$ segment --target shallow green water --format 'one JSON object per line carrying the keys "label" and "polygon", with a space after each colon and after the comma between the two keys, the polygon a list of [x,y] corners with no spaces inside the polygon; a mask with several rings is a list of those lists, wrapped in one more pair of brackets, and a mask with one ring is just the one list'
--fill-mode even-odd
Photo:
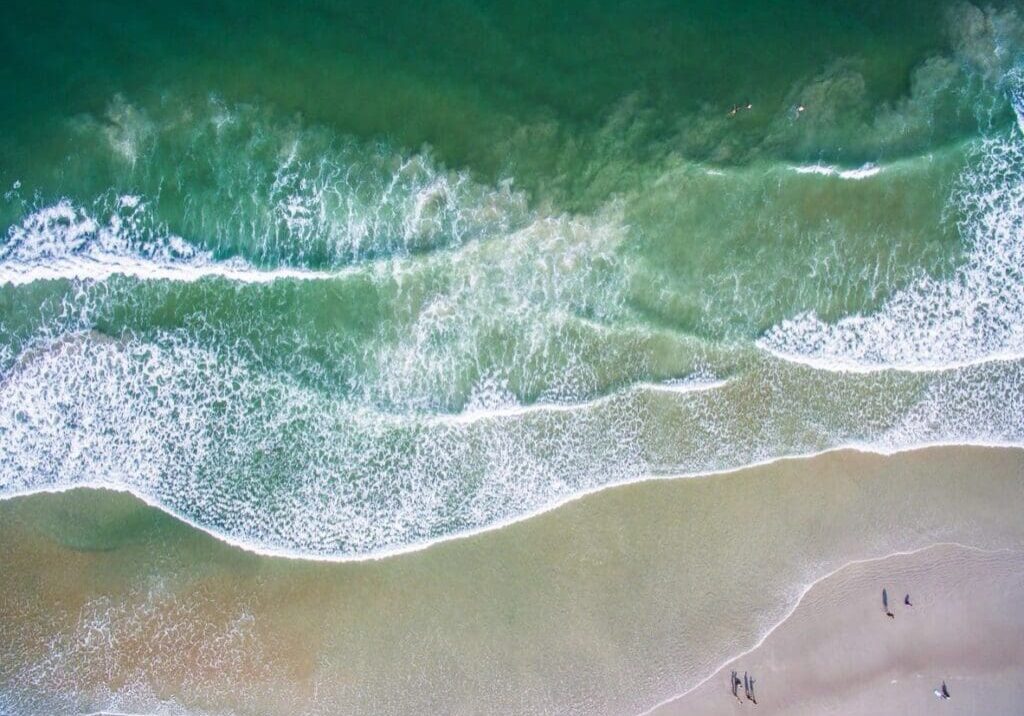
{"label": "shallow green water", "polygon": [[0,84],[11,107],[0,121],[0,218],[8,228],[0,248],[0,493],[83,484],[120,486],[248,547],[350,559],[501,524],[603,486],[659,475],[710,471],[850,444],[888,451],[937,442],[1020,443],[1024,341],[1024,147],[1019,128],[1024,22],[1017,7],[901,2],[854,8],[820,3],[471,4],[295,3],[109,4],[18,4],[3,28]]}

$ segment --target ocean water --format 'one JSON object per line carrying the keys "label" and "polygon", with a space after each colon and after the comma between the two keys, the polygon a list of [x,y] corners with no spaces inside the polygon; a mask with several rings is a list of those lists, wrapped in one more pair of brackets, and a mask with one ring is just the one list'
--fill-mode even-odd
{"label": "ocean water", "polygon": [[849,446],[887,453],[930,444],[1022,445],[1024,436],[1024,15],[1018,6],[906,1],[852,8],[836,3],[694,3],[434,3],[429,7],[360,3],[17,3],[3,28],[0,80],[8,106],[0,127],[0,496],[87,486],[125,490],[227,541],[264,552],[338,560],[384,555],[516,521],[603,487],[651,478],[700,474]]}

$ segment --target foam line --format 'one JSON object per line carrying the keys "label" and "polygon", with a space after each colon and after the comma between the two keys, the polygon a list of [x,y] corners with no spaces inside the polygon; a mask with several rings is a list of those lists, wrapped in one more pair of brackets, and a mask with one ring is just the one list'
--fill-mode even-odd
{"label": "foam line", "polygon": [[381,550],[373,550],[355,555],[326,555],[255,545],[205,526],[130,486],[97,482],[85,482],[14,491],[0,495],[0,501],[41,494],[59,494],[79,489],[102,490],[129,494],[142,502],[219,541],[246,552],[264,557],[323,563],[350,563],[381,560],[418,552],[444,543],[471,538],[529,520],[561,507],[604,491],[652,481],[686,479],[710,479],[790,461],[799,461],[847,451],[884,456],[889,456],[940,447],[971,447],[1024,450],[1024,444],[973,442],[931,442],[892,450],[853,443],[814,452],[779,456],[725,469],[702,472],[671,474],[648,474],[628,480],[601,485],[562,497],[535,510],[468,530]]}
{"label": "foam line", "polygon": [[850,358],[795,354],[783,351],[765,342],[759,341],[757,345],[759,349],[775,358],[792,364],[803,365],[816,370],[858,374],[869,374],[887,372],[926,373],[940,373],[997,363],[1009,363],[1024,359],[1024,351],[1004,351],[969,359],[932,363],[899,362],[879,364],[866,364]]}
{"label": "foam line", "polygon": [[877,175],[884,170],[876,164],[868,163],[858,168],[852,169],[841,169],[828,165],[817,164],[811,165],[802,165],[790,167],[791,170],[800,174],[811,174],[835,177],[846,180],[863,180]]}
{"label": "foam line", "polygon": [[328,280],[342,276],[344,272],[329,272],[292,268],[258,269],[240,260],[234,260],[215,263],[157,263],[130,256],[105,256],[93,258],[67,258],[55,260],[45,264],[17,262],[0,263],[0,285],[9,284],[15,286],[25,285],[38,281],[65,280],[81,280],[104,281],[117,275],[146,280],[165,280],[183,282],[194,282],[210,278],[219,278],[246,284],[263,284],[281,280]]}
{"label": "foam line", "polygon": [[724,387],[730,383],[731,379],[723,380],[699,380],[658,383],[652,382],[640,382],[618,391],[586,401],[571,403],[540,403],[525,405],[511,405],[492,408],[472,408],[457,414],[431,416],[431,421],[440,424],[464,425],[482,421],[516,417],[538,413],[569,413],[593,408],[612,401],[644,392],[665,393],[684,395],[704,392]]}

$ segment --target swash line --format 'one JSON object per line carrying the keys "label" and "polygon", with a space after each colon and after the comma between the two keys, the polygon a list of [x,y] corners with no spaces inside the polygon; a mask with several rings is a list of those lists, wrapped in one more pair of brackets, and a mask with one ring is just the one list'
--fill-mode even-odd
{"label": "swash line", "polygon": [[781,351],[771,347],[761,338],[754,343],[759,349],[772,356],[785,362],[804,366],[817,370],[836,373],[869,374],[889,372],[920,373],[942,373],[994,363],[1008,363],[1024,359],[1024,352],[1001,351],[970,359],[931,364],[927,363],[893,363],[879,364],[863,363],[849,359],[827,359]]}
{"label": "swash line", "polygon": [[669,474],[650,474],[585,490],[561,498],[534,510],[468,530],[454,532],[440,537],[410,543],[397,547],[347,555],[313,554],[271,547],[257,547],[238,538],[218,532],[201,524],[145,494],[135,491],[131,486],[90,482],[18,490],[0,496],[0,501],[40,494],[59,494],[78,489],[103,490],[129,494],[144,503],[221,542],[258,556],[303,561],[333,563],[350,563],[381,560],[417,552],[452,541],[467,539],[523,522],[603,491],[649,482],[680,479],[711,479],[789,461],[806,460],[845,451],[886,457],[941,447],[968,447],[1015,450],[1024,450],[1024,443],[989,443],[978,441],[920,443],[892,450],[864,445],[848,444],[808,453],[779,456],[734,467],[702,472]]}

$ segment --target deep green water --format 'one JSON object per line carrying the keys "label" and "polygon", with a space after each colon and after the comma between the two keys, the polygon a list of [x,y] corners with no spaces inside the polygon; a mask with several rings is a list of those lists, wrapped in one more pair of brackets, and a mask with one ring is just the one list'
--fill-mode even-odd
{"label": "deep green water", "polygon": [[1024,14],[1012,3],[982,9],[963,3],[479,3],[149,3],[15,4],[1,31],[0,218],[8,229],[0,247],[0,493],[84,484],[125,488],[228,539],[267,550],[349,559],[504,523],[607,485],[650,477],[710,471],[846,445],[889,451],[930,443],[1020,443],[1024,435],[1024,143],[1021,132]]}

